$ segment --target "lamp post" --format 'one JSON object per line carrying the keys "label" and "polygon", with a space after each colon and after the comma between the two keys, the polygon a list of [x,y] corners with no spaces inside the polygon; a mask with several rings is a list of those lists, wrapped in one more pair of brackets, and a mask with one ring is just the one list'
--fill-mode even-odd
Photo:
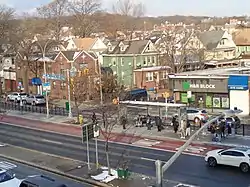
{"label": "lamp post", "polygon": [[[37,47],[38,45],[42,53],[42,58],[44,69],[44,82],[47,83],[47,76],[46,61],[46,51],[48,46],[51,42],[52,41],[48,40],[43,47],[37,40],[35,43],[36,45],[37,43]],[[45,91],[46,93],[46,117],[49,118],[49,106],[48,95],[48,91],[47,87]]]}

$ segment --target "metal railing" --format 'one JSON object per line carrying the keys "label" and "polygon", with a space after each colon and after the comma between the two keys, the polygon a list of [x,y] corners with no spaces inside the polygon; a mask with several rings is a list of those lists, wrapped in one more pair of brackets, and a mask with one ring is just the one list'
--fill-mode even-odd
{"label": "metal railing", "polygon": [[[0,104],[0,108],[6,111],[9,110],[14,110],[26,112],[36,113],[47,114],[47,110],[45,106],[40,106],[26,105],[20,106],[20,104],[19,103],[11,102],[5,102],[1,101]],[[57,115],[64,116],[68,116],[68,111],[63,107],[53,106],[49,106],[49,110],[51,115]]]}

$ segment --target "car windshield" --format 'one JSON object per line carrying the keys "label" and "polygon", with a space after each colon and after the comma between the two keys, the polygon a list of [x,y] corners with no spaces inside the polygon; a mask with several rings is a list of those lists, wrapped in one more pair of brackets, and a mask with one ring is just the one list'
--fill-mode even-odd
{"label": "car windshield", "polygon": [[201,113],[206,114],[208,112],[206,110],[202,110]]}
{"label": "car windshield", "polygon": [[20,93],[21,96],[28,95],[25,93]]}
{"label": "car windshield", "polygon": [[5,173],[0,173],[0,183],[1,183],[5,182],[14,178],[14,176],[7,172],[3,172]]}
{"label": "car windshield", "polygon": [[220,153],[224,151],[224,148],[223,150],[221,150],[217,153]]}
{"label": "car windshield", "polygon": [[37,99],[44,99],[44,96],[36,96]]}

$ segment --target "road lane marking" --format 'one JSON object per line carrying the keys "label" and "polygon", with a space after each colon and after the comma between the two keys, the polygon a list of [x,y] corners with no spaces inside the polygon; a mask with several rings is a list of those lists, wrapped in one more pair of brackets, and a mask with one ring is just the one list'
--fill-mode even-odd
{"label": "road lane marking", "polygon": [[142,157],[141,157],[141,160],[143,160],[155,162],[157,160],[148,158]]}
{"label": "road lane marking", "polygon": [[[64,133],[54,131],[50,130],[42,129],[31,127],[26,126],[22,125],[15,124],[6,122],[1,122],[7,125],[20,127],[23,128],[30,129],[38,131],[53,133],[61,135],[64,135],[73,137],[77,137],[79,138],[80,136]],[[173,150],[160,148],[150,147],[139,145],[125,143],[121,142],[113,141],[109,141],[110,143],[124,145],[128,146],[141,148],[146,149],[157,150],[165,152],[169,152],[174,153],[177,151]],[[183,154],[188,155],[200,157],[204,157],[204,155],[195,154],[187,152],[183,152]],[[106,140],[98,139],[98,141],[105,142],[106,142]]]}
{"label": "road lane marking", "polygon": [[64,143],[56,141],[55,141],[44,139],[40,140],[44,142],[51,143],[61,145]]}

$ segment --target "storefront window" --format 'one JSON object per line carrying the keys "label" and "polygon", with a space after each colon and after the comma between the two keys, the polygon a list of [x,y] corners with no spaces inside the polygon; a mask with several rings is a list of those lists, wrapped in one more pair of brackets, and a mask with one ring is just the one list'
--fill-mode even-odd
{"label": "storefront window", "polygon": [[213,107],[216,108],[229,108],[229,98],[227,94],[214,94],[213,99]]}
{"label": "storefront window", "polygon": [[212,95],[207,95],[206,98],[206,108],[212,108],[213,105],[212,100]]}
{"label": "storefront window", "polygon": [[213,107],[216,108],[221,108],[221,98],[219,97],[213,97]]}
{"label": "storefront window", "polygon": [[184,103],[188,103],[187,93],[181,93],[181,102]]}
{"label": "storefront window", "polygon": [[221,101],[222,106],[220,107],[225,108],[229,108],[229,98],[227,97],[223,97],[222,96]]}

